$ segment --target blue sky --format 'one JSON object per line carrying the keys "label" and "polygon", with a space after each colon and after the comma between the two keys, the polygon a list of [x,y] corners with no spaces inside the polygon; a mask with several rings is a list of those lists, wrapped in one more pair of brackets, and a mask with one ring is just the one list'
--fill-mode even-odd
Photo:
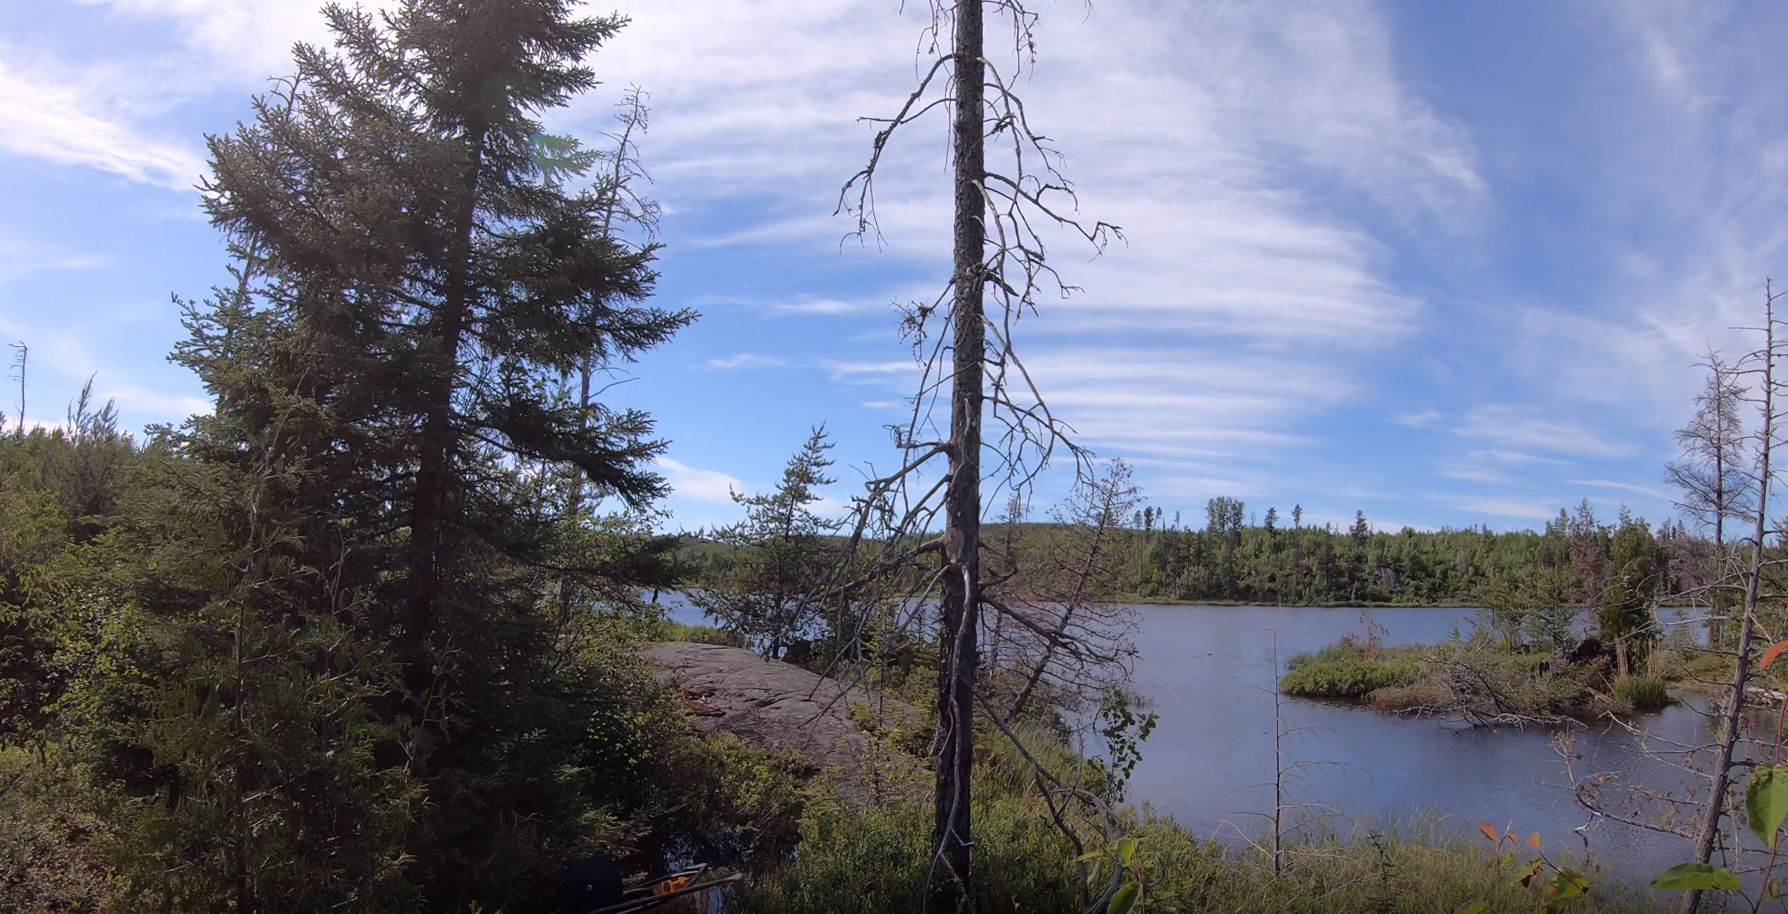
{"label": "blue sky", "polygon": [[[1088,215],[1122,225],[1129,240],[1098,258],[1058,238],[1058,266],[1083,291],[1022,324],[1020,343],[1045,394],[1099,456],[1128,459],[1152,502],[1195,523],[1215,494],[1339,522],[1361,508],[1378,525],[1529,527],[1582,497],[1658,519],[1671,513],[1659,476],[1700,381],[1693,362],[1709,345],[1734,351],[1788,245],[1788,66],[1775,47],[1788,31],[1788,6],[1712,2],[1185,2],[1041,0],[1038,63],[1021,84],[1035,124],[1055,139]],[[913,376],[890,302],[933,296],[948,268],[944,124],[922,124],[894,147],[879,193],[885,245],[840,244],[849,224],[832,215],[838,187],[860,164],[873,129],[856,118],[891,113],[913,78],[922,21],[895,0],[655,0],[619,7],[634,23],[591,62],[606,85],[553,117],[551,127],[598,142],[620,90],[635,83],[651,94],[652,126],[641,147],[663,215],[660,302],[704,314],[671,345],[629,366],[609,396],[658,416],[675,523],[693,527],[735,517],[727,489],[769,487],[812,423],[826,422],[838,441],[840,501],[863,465],[893,460],[885,430]],[[208,408],[195,379],[163,358],[183,332],[170,296],[199,297],[224,276],[222,250],[190,187],[204,168],[202,134],[229,130],[269,77],[290,71],[290,43],[327,37],[305,0],[0,0],[0,339],[31,345],[27,418],[53,421],[89,375],[134,428]],[[1060,494],[1060,479],[1045,482],[1038,507]]]}

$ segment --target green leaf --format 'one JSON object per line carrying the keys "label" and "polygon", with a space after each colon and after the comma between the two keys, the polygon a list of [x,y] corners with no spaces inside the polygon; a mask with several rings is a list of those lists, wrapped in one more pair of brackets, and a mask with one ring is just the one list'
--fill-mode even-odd
{"label": "green leaf", "polygon": [[1137,846],[1137,839],[1128,837],[1121,839],[1118,843],[1117,855],[1120,867],[1129,867]]}
{"label": "green leaf", "polygon": [[1741,887],[1739,877],[1728,870],[1708,864],[1696,863],[1684,863],[1670,868],[1657,876],[1650,884],[1650,888],[1664,890],[1737,890]]}
{"label": "green leaf", "polygon": [[1524,887],[1529,887],[1538,876],[1542,869],[1544,864],[1541,859],[1534,859],[1529,866],[1525,867],[1525,873],[1519,880],[1519,884]]}
{"label": "green leaf", "polygon": [[1081,855],[1074,860],[1075,864],[1084,864],[1099,859],[1104,855],[1099,851],[1093,851]]}
{"label": "green leaf", "polygon": [[1778,766],[1761,766],[1756,769],[1746,793],[1746,813],[1751,828],[1766,847],[1774,847],[1776,843],[1776,834],[1788,812],[1788,771]]}
{"label": "green leaf", "polygon": [[1139,899],[1141,888],[1140,884],[1132,882],[1121,886],[1113,897],[1107,908],[1107,914],[1129,914],[1134,910]]}
{"label": "green leaf", "polygon": [[1483,914],[1488,908],[1487,903],[1481,900],[1470,903],[1458,910],[1455,914]]}
{"label": "green leaf", "polygon": [[1560,870],[1551,882],[1549,886],[1550,891],[1555,899],[1562,900],[1584,894],[1588,889],[1587,880],[1581,873],[1568,869]]}

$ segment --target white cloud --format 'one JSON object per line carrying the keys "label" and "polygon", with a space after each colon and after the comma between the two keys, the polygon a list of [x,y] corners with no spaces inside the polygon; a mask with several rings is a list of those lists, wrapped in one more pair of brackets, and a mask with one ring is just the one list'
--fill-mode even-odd
{"label": "white cloud", "polygon": [[86,166],[122,175],[130,180],[183,190],[194,186],[205,169],[202,159],[187,146],[148,138],[79,85],[42,80],[22,74],[14,64],[0,59],[0,148],[11,154],[39,158],[56,164]]}
{"label": "white cloud", "polygon": [[1442,414],[1435,410],[1425,410],[1420,412],[1404,413],[1394,415],[1389,419],[1392,423],[1406,427],[1419,429],[1428,427],[1443,419]]}
{"label": "white cloud", "polygon": [[1459,509],[1475,513],[1527,519],[1548,520],[1556,517],[1559,508],[1555,505],[1550,506],[1517,497],[1503,496],[1466,496],[1462,497],[1451,497],[1444,499]]}
{"label": "white cloud", "polygon": [[1659,489],[1620,481],[1601,479],[1574,479],[1566,481],[1571,484],[1630,491],[1661,500],[1668,500],[1670,496]]}
{"label": "white cloud", "polygon": [[661,457],[656,460],[656,467],[672,488],[674,496],[694,502],[733,505],[732,493],[746,491],[741,479],[724,472],[694,468],[673,459]]}
{"label": "white cloud", "polygon": [[711,359],[708,364],[711,368],[722,369],[777,367],[787,366],[787,362],[781,359],[749,353],[741,353],[730,357]]}
{"label": "white cloud", "polygon": [[912,360],[871,361],[851,360],[822,360],[816,363],[835,379],[840,379],[873,383],[887,381],[902,383],[919,372],[919,366]]}
{"label": "white cloud", "polygon": [[772,313],[787,314],[831,315],[866,312],[875,307],[864,302],[852,302],[821,298],[779,303],[771,306],[768,310]]}
{"label": "white cloud", "polygon": [[1581,426],[1548,418],[1541,418],[1511,407],[1498,405],[1481,407],[1473,410],[1456,432],[1464,436],[1488,440],[1506,447],[1533,448],[1569,456],[1601,458],[1616,458],[1626,456],[1632,452],[1631,446],[1606,439]]}
{"label": "white cloud", "polygon": [[[320,10],[323,4],[309,0],[75,0],[84,5],[105,7],[124,15],[171,26],[186,47],[189,77],[214,85],[250,83],[257,87],[264,79],[292,72],[291,49],[296,42],[326,43],[330,37]],[[395,0],[360,0],[348,5],[376,13],[397,6]]]}
{"label": "white cloud", "polygon": [[[1396,222],[1469,230],[1487,194],[1467,131],[1444,120],[1399,81],[1386,17],[1368,0],[1294,9],[1157,2],[1097,6],[1088,18],[1064,9],[1044,11],[1038,67],[1022,83],[1034,123],[1058,140],[1088,215],[1122,224],[1130,240],[1097,259],[1069,237],[1052,236],[1054,261],[1085,294],[1042,302],[1043,319],[1021,323],[1024,352],[1048,400],[1088,439],[1106,448],[1184,458],[1295,445],[1308,440],[1298,423],[1355,394],[1374,354],[1410,336],[1423,304],[1387,279],[1388,248],[1325,202],[1318,187],[1337,184],[1371,199]],[[838,186],[862,164],[874,128],[854,119],[891,113],[911,82],[922,3],[896,16],[896,5],[878,0],[798,0],[767,6],[742,0],[663,0],[637,12],[634,23],[599,59],[599,69],[652,91],[653,125],[644,147],[665,197],[683,212],[757,209],[749,224],[722,223],[707,244],[796,246],[834,255],[849,223],[832,215]],[[912,263],[935,278],[921,288],[902,278],[884,295],[783,302],[771,310],[825,315],[868,309],[866,302],[931,296],[948,268],[948,204],[942,120],[907,127],[889,148],[878,185],[882,264]],[[819,363],[838,382],[884,384],[905,394],[912,363],[838,359]],[[607,98],[582,101],[570,120],[592,129],[606,122]]]}

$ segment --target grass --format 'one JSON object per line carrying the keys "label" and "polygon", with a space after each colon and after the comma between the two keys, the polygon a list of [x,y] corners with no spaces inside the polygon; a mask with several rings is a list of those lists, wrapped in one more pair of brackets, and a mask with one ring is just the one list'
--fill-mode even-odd
{"label": "grass", "polygon": [[1324,648],[1315,654],[1294,655],[1288,663],[1289,671],[1279,684],[1285,694],[1301,697],[1358,700],[1380,689],[1415,685],[1422,677],[1424,649],[1414,646],[1383,647],[1345,641]]}
{"label": "grass", "polygon": [[662,619],[652,623],[648,635],[651,641],[666,642],[676,641],[718,645],[742,648],[746,646],[744,639],[741,635],[711,625],[689,625],[666,619]]}
{"label": "grass", "polygon": [[[1138,839],[1138,859],[1145,872],[1145,911],[1243,914],[1452,914],[1482,901],[1485,914],[1528,914],[1546,903],[1540,887],[1522,888],[1517,872],[1530,854],[1499,864],[1486,850],[1483,838],[1416,827],[1362,828],[1346,835],[1317,836],[1288,846],[1281,874],[1274,874],[1269,855],[1253,848],[1202,840],[1169,818],[1133,809],[1121,824],[1121,835]],[[726,901],[729,914],[903,914],[924,909],[932,811],[927,804],[901,802],[854,808],[835,803],[810,805],[801,822],[801,842],[789,862],[753,879]],[[995,766],[976,786],[974,811],[977,908],[989,914],[1081,911],[1074,848],[1052,826],[1040,798]],[[1592,869],[1589,894],[1564,905],[1563,911],[1591,914],[1649,910],[1645,903]]]}
{"label": "grass", "polygon": [[[1143,910],[1161,912],[1223,912],[1227,914],[1453,914],[1481,902],[1484,914],[1529,914],[1547,902],[1539,883],[1530,889],[1519,884],[1520,871],[1533,857],[1526,851],[1498,861],[1476,831],[1443,830],[1436,819],[1375,828],[1364,824],[1345,834],[1315,832],[1289,843],[1276,874],[1269,855],[1246,841],[1234,845],[1205,839],[1146,807],[1125,809],[1113,836],[1138,839],[1137,862],[1144,875]],[[897,914],[925,910],[933,810],[928,801],[891,801],[854,805],[832,798],[812,800],[801,813],[799,845],[783,863],[755,875],[724,900],[728,914]],[[991,914],[1082,912],[1077,850],[1056,829],[1024,756],[990,725],[977,732],[973,809],[976,910]],[[1096,792],[1107,786],[1105,769],[1078,756],[1059,730],[1039,721],[1021,721],[1012,728],[1034,757],[1059,779]],[[1620,914],[1648,910],[1647,901],[1579,862],[1559,861],[1588,872],[1590,892],[1561,906],[1565,914]],[[1097,830],[1077,819],[1087,850],[1095,853],[1095,877],[1109,877],[1111,863],[1102,854]],[[1373,662],[1398,664],[1396,657]]]}
{"label": "grass", "polygon": [[1617,678],[1612,685],[1611,694],[1617,700],[1629,705],[1638,711],[1647,712],[1659,710],[1669,703],[1670,699],[1668,695],[1666,683],[1661,679],[1649,676],[1634,675]]}
{"label": "grass", "polygon": [[1681,674],[1678,668],[1702,652],[1683,653],[1660,648],[1652,658],[1652,675],[1616,676],[1602,663],[1570,664],[1549,651],[1532,647],[1509,648],[1484,637],[1431,645],[1382,646],[1348,636],[1317,653],[1296,655],[1280,685],[1283,692],[1297,697],[1354,700],[1385,712],[1438,712],[1456,714],[1472,720],[1506,719],[1511,715],[1531,721],[1557,721],[1566,717],[1585,719],[1604,713],[1654,712],[1668,704],[1667,680]]}

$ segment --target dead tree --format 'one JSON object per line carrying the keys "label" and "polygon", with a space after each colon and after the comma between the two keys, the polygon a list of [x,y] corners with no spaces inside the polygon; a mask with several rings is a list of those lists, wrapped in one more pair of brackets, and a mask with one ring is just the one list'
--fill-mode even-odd
{"label": "dead tree", "polygon": [[16,353],[14,361],[13,372],[9,379],[17,380],[19,392],[18,396],[19,410],[16,434],[22,441],[26,432],[25,416],[26,412],[26,375],[28,364],[29,347],[21,341],[10,344]]}
{"label": "dead tree", "polygon": [[[1616,720],[1640,739],[1640,749],[1648,758],[1686,773],[1692,786],[1685,791],[1647,783],[1627,783],[1609,773],[1581,776],[1571,770],[1572,753],[1567,741],[1561,743],[1576,799],[1595,816],[1691,839],[1694,848],[1690,864],[1710,864],[1719,852],[1737,873],[1747,852],[1740,844],[1724,845],[1721,827],[1739,806],[1740,772],[1752,762],[1740,756],[1763,757],[1765,746],[1745,735],[1745,712],[1779,696],[1754,687],[1762,647],[1772,639],[1764,609],[1784,596],[1773,584],[1780,575],[1782,530],[1767,517],[1776,474],[1772,449],[1781,424],[1775,364],[1782,348],[1774,306],[1780,295],[1766,285],[1762,327],[1752,328],[1763,336],[1762,345],[1729,366],[1711,356],[1707,363],[1712,376],[1705,392],[1697,399],[1702,412],[1679,439],[1686,444],[1685,464],[1673,464],[1667,478],[1685,490],[1683,510],[1725,531],[1711,511],[1746,522],[1747,534],[1715,552],[1715,569],[1681,597],[1699,604],[1731,607],[1738,615],[1737,643],[1730,649],[1713,642],[1705,649],[1734,660],[1729,680],[1702,684],[1717,687],[1723,696],[1709,715],[1715,737],[1710,743],[1694,744],[1665,740]],[[1744,407],[1756,411],[1758,426],[1751,435],[1728,439]],[[1701,907],[1704,889],[1692,889],[1683,896],[1681,911],[1692,914]],[[1697,448],[1724,448],[1721,457]],[[1728,461],[1741,454],[1746,462],[1734,467]],[[1775,753],[1780,758],[1779,725]],[[1750,871],[1767,872],[1767,864]]]}
{"label": "dead tree", "polygon": [[[1766,284],[1762,347],[1739,360],[1738,373],[1756,378],[1756,388],[1750,399],[1756,404],[1760,425],[1754,439],[1755,464],[1750,472],[1749,487],[1752,495],[1750,536],[1740,544],[1749,557],[1736,582],[1742,589],[1742,605],[1734,672],[1719,731],[1718,754],[1713,767],[1711,790],[1696,842],[1693,863],[1710,862],[1726,805],[1751,671],[1752,654],[1765,575],[1767,538],[1771,531],[1768,517],[1769,497],[1773,481],[1772,450],[1777,427],[1774,364],[1779,352],[1774,305],[1779,296]],[[1683,911],[1695,914],[1703,893],[1696,889],[1686,896]]]}
{"label": "dead tree", "polygon": [[1097,599],[1109,581],[1114,554],[1114,540],[1140,496],[1126,464],[1118,459],[1073,492],[1065,505],[1057,510],[1050,545],[1030,569],[1024,568],[1018,556],[1003,556],[1012,574],[1029,573],[1011,582],[1020,586],[994,586],[986,598],[1002,621],[1007,615],[1022,615],[1029,621],[1008,635],[1013,664],[1025,677],[1005,715],[1008,722],[1020,718],[1040,684],[1047,682],[1057,690],[1078,699],[1119,686],[1136,652],[1130,639],[1135,627],[1134,613],[1127,608],[1109,605]]}
{"label": "dead tree", "polygon": [[[1723,562],[1727,554],[1726,521],[1743,518],[1749,513],[1752,492],[1744,465],[1744,433],[1740,412],[1746,392],[1732,365],[1727,365],[1718,353],[1710,351],[1701,361],[1708,373],[1705,389],[1695,398],[1697,412],[1688,424],[1674,434],[1682,450],[1682,457],[1667,464],[1664,480],[1682,492],[1675,504],[1680,510],[1714,533],[1714,563]],[[1710,605],[1707,626],[1709,647],[1717,647],[1722,637],[1724,606]]]}
{"label": "dead tree", "polygon": [[[984,496],[996,505],[1004,493],[1025,492],[1058,449],[1066,448],[1079,468],[1084,453],[1067,438],[1068,429],[1051,413],[1012,345],[1013,325],[1034,308],[1040,288],[1069,292],[1048,261],[1042,231],[1063,228],[1099,249],[1119,233],[1114,226],[1079,221],[1072,188],[1058,170],[1060,157],[1030,125],[1023,102],[1012,88],[1020,70],[1032,63],[1036,17],[1022,0],[933,0],[922,55],[931,61],[896,114],[880,120],[867,163],[842,187],[838,209],[855,217],[855,237],[879,237],[874,208],[874,183],[891,138],[936,109],[950,113],[953,180],[953,262],[950,280],[935,300],[910,306],[902,327],[922,371],[908,420],[892,429],[903,458],[893,473],[871,475],[863,495],[855,499],[851,547],[870,551],[828,588],[841,603],[862,607],[892,602],[922,617],[935,596],[939,676],[934,845],[928,898],[934,911],[972,907],[970,789],[980,613],[984,604],[980,527]],[[1015,66],[1002,72],[986,55],[986,10],[1010,23]],[[940,437],[934,415],[942,399],[949,403],[948,431]],[[920,558],[937,557],[931,568],[921,568]]]}

